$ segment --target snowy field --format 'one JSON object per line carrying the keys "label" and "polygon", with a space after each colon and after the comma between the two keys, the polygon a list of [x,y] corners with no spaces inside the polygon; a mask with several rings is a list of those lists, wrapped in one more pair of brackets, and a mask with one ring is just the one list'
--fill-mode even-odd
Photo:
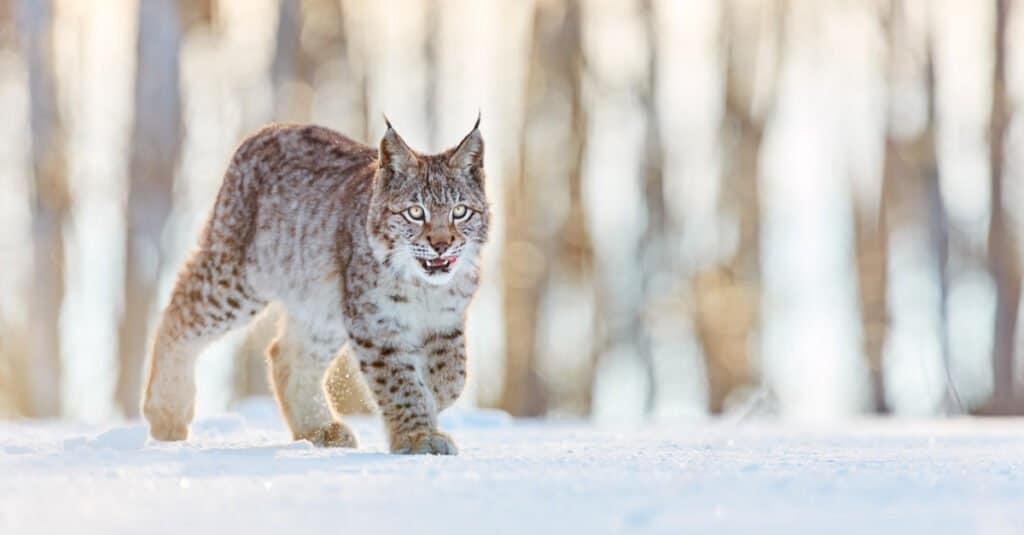
{"label": "snowy field", "polygon": [[571,423],[514,422],[499,412],[475,411],[446,414],[443,423],[462,449],[458,457],[388,456],[377,421],[364,417],[353,422],[363,444],[359,451],[325,450],[290,441],[271,404],[260,400],[234,413],[195,422],[191,441],[179,445],[148,442],[143,425],[101,428],[51,423],[0,423],[0,534],[43,533],[214,533],[218,534],[363,533],[722,533],[1024,533],[1024,422],[1010,420],[880,421],[849,423],[837,429],[783,427],[777,424],[724,422],[616,430]]}

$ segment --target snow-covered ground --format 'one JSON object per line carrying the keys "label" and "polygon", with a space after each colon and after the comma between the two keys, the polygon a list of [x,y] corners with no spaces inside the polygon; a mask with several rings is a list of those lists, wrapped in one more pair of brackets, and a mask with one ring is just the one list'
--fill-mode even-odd
{"label": "snow-covered ground", "polygon": [[597,533],[620,532],[681,533],[1024,533],[1024,422],[1011,420],[877,421],[850,423],[831,429],[720,422],[615,430],[578,423],[518,422],[496,412],[466,411],[446,414],[443,423],[462,448],[459,457],[388,456],[377,421],[366,417],[353,421],[363,443],[359,451],[326,450],[290,441],[271,404],[261,401],[243,406],[239,412],[197,421],[187,444],[149,443],[143,425],[97,428],[61,423],[0,423],[0,534],[41,533],[340,533]]}

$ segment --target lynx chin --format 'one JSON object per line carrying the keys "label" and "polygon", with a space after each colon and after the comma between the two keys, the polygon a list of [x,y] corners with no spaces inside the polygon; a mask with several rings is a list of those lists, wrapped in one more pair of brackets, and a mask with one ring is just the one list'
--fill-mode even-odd
{"label": "lynx chin", "polygon": [[465,382],[464,316],[479,281],[478,254],[488,235],[489,210],[484,188],[483,143],[478,120],[470,133],[455,147],[438,154],[421,154],[411,149],[388,123],[378,151],[318,126],[269,126],[245,140],[234,154],[196,250],[181,269],[154,338],[142,402],[151,435],[158,440],[185,440],[194,412],[196,356],[219,335],[247,323],[271,302],[281,303],[287,312],[276,338],[267,350],[270,381],[283,415],[295,439],[306,439],[320,446],[355,447],[358,441],[334,409],[340,389],[350,384],[349,370],[359,369],[384,418],[392,453],[457,454],[452,438],[438,430],[437,414],[457,400]]}

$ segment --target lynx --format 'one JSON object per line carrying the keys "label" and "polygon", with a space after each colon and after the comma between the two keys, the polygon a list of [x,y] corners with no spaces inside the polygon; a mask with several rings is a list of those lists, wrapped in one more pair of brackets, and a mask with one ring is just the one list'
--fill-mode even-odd
{"label": "lynx", "polygon": [[411,149],[389,123],[377,151],[323,127],[272,125],[245,139],[233,156],[197,248],[181,270],[154,337],[141,406],[155,440],[185,440],[194,411],[196,356],[215,338],[248,322],[271,302],[281,302],[287,315],[267,352],[270,382],[283,416],[296,440],[306,439],[319,446],[357,447],[357,439],[332,408],[332,391],[337,385],[349,383],[345,370],[358,368],[382,415],[392,453],[457,454],[453,439],[438,429],[437,415],[459,397],[466,377],[464,315],[479,282],[478,255],[488,233],[489,209],[484,189],[483,143],[478,120],[458,146],[438,154],[421,154]]}

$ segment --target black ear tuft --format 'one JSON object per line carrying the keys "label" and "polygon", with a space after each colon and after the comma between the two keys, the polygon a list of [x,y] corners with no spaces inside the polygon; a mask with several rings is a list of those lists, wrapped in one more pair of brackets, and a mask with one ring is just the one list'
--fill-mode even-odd
{"label": "black ear tuft", "polygon": [[412,174],[418,166],[418,160],[417,156],[396,131],[385,116],[385,121],[388,127],[381,140],[379,149],[380,167],[387,170],[392,174]]}
{"label": "black ear tuft", "polygon": [[483,166],[484,150],[484,144],[481,133],[479,129],[480,121],[480,113],[472,129],[452,152],[449,158],[449,165],[455,168],[464,170],[481,169]]}

